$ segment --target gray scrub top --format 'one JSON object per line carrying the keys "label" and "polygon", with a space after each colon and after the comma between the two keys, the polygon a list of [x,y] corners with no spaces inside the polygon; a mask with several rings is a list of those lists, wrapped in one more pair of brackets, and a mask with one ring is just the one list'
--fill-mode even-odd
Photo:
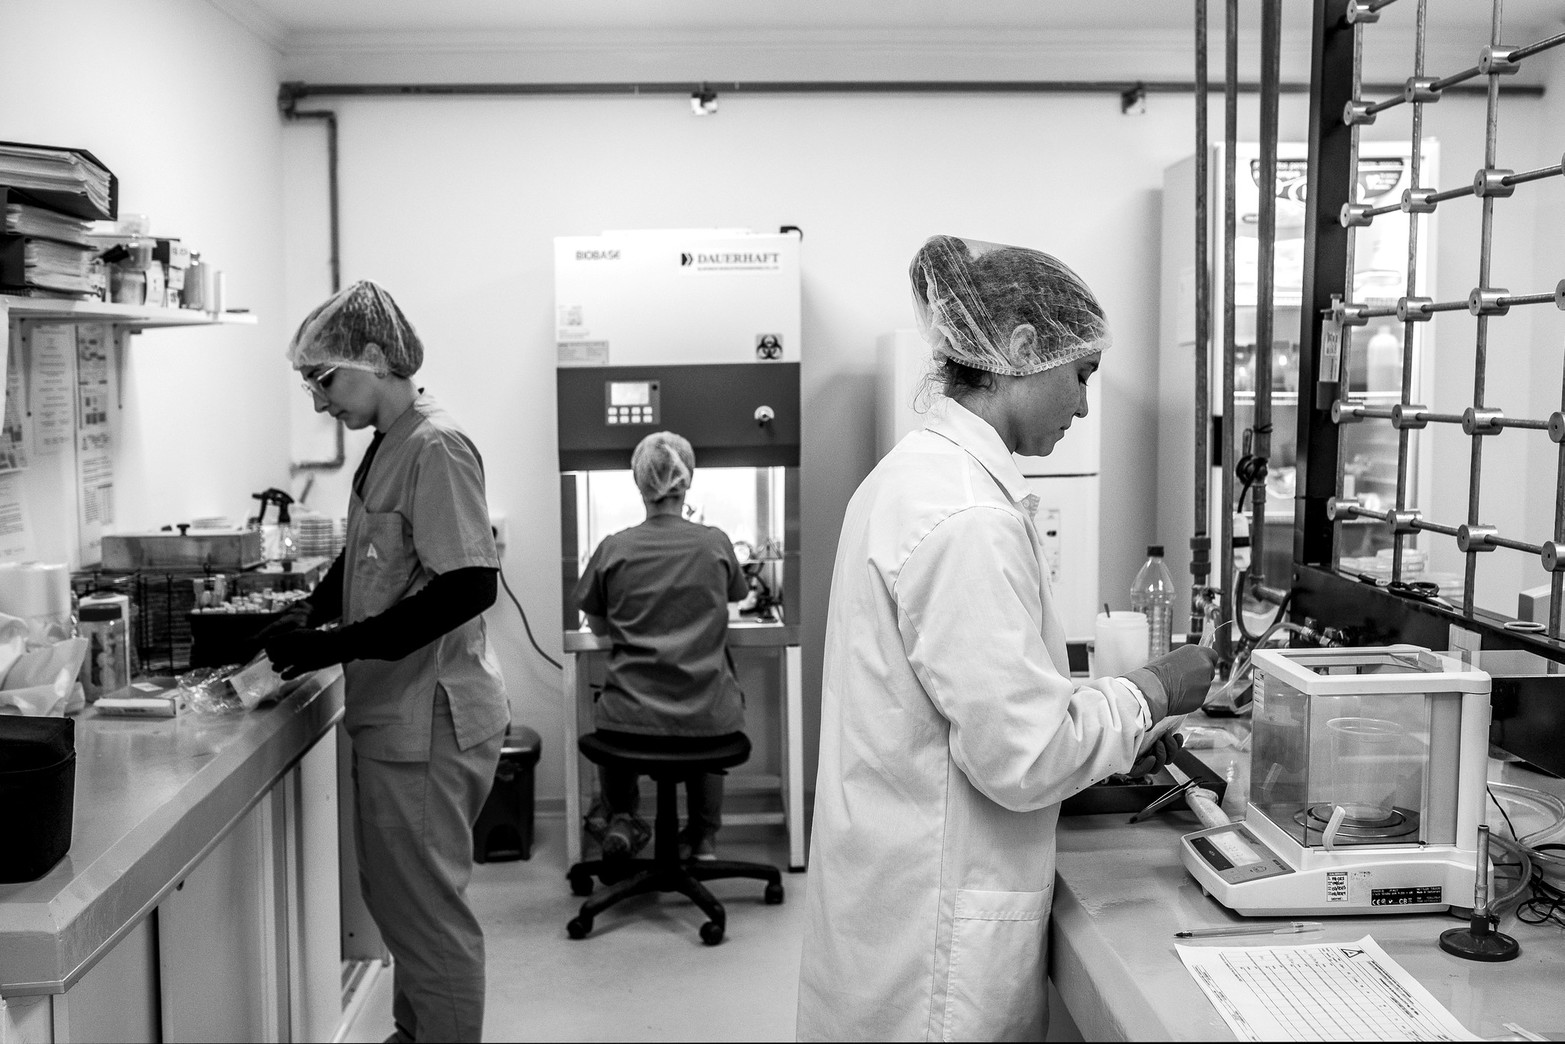
{"label": "gray scrub top", "polygon": [[728,537],[720,530],[671,516],[655,516],[639,525],[608,536],[599,544],[574,592],[580,610],[607,619],[611,644],[603,692],[595,710],[598,728],[650,735],[713,736],[739,731],[743,726],[742,695],[726,659],[727,602],[741,600],[749,589]]}
{"label": "gray scrub top", "polygon": [[[423,588],[434,575],[465,567],[500,568],[486,503],[482,461],[474,444],[429,395],[421,394],[384,434],[360,489],[351,497],[346,536],[342,619],[349,624],[380,613]],[[358,754],[387,761],[428,760],[436,687],[446,690],[458,745],[465,750],[504,729],[510,716],[502,679],[481,614],[399,660],[356,660],[345,665],[345,723]]]}

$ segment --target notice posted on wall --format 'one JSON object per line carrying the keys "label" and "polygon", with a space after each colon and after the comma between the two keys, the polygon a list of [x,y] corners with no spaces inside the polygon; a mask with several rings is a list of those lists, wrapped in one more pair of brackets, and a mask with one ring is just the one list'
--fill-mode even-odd
{"label": "notice posted on wall", "polygon": [[114,464],[110,415],[115,396],[116,375],[114,371],[113,328],[106,325],[83,325],[77,331],[77,447],[76,460],[79,545],[83,566],[101,561],[102,532],[114,521]]}
{"label": "notice posted on wall", "polygon": [[29,400],[33,433],[33,451],[38,456],[55,456],[72,448],[75,425],[76,403],[75,375],[76,365],[76,328],[71,325],[40,325],[30,331],[31,364]]}
{"label": "notice posted on wall", "polygon": [[30,557],[32,550],[31,539],[21,489],[22,476],[14,474],[0,474],[0,561],[18,561]]}
{"label": "notice posted on wall", "polygon": [[0,473],[19,471],[26,468],[29,456],[30,426],[27,422],[27,408],[23,369],[20,364],[18,343],[13,340],[8,346],[5,367],[3,422],[0,426]]}

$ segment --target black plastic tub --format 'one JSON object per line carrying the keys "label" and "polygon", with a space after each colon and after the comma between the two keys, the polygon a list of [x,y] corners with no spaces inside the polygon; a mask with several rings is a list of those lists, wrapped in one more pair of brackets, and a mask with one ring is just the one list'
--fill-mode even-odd
{"label": "black plastic tub", "polygon": [[0,883],[32,881],[48,873],[70,850],[73,825],[75,768],[74,720],[69,718],[15,716],[0,716],[0,838]]}

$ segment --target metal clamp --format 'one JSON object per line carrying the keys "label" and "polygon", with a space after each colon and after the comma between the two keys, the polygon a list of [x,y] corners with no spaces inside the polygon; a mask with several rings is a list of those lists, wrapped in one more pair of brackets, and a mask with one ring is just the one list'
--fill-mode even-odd
{"label": "metal clamp", "polygon": [[1339,424],[1357,422],[1363,419],[1363,404],[1341,399],[1332,402],[1330,412],[1333,423]]}
{"label": "metal clamp", "polygon": [[1509,312],[1509,304],[1503,300],[1510,295],[1509,290],[1502,288],[1487,288],[1480,287],[1472,289],[1468,297],[1468,311],[1472,316],[1505,315]]}
{"label": "metal clamp", "polygon": [[1406,322],[1411,321],[1419,322],[1431,320],[1434,313],[1432,308],[1433,302],[1432,298],[1411,296],[1398,299],[1396,310],[1396,315],[1399,321]]}
{"label": "metal clamp", "polygon": [[1409,77],[1405,83],[1403,93],[1404,101],[1410,103],[1422,103],[1437,102],[1441,96],[1440,90],[1434,87],[1436,79],[1427,77]]}
{"label": "metal clamp", "polygon": [[1551,540],[1543,543],[1541,549],[1541,561],[1545,570],[1551,572],[1558,572],[1565,571],[1565,547]]}
{"label": "metal clamp", "polygon": [[1367,314],[1369,306],[1363,303],[1346,302],[1333,300],[1330,310],[1332,320],[1343,326],[1362,326],[1367,325],[1369,318]]}
{"label": "metal clamp", "polygon": [[1431,213],[1435,211],[1436,203],[1430,198],[1435,194],[1435,190],[1431,188],[1411,188],[1404,191],[1401,201],[1400,208],[1404,213]]}
{"label": "metal clamp", "polygon": [[1458,527],[1456,537],[1459,550],[1464,553],[1483,552],[1493,551],[1498,546],[1492,541],[1498,534],[1497,528],[1489,525],[1462,524]]}
{"label": "metal clamp", "polygon": [[1565,413],[1556,410],[1547,418],[1547,433],[1551,441],[1557,444],[1565,443]]}
{"label": "metal clamp", "polygon": [[1328,518],[1333,521],[1358,517],[1361,504],[1357,497],[1333,497],[1328,500],[1326,507]]}
{"label": "metal clamp", "polygon": [[1480,75],[1513,75],[1519,71],[1520,63],[1511,59],[1514,48],[1503,46],[1490,46],[1480,50],[1478,68]]}
{"label": "metal clamp", "polygon": [[1371,24],[1379,21],[1380,13],[1377,7],[1369,0],[1350,0],[1345,12],[1345,19],[1348,24]]}
{"label": "metal clamp", "polygon": [[1348,126],[1363,125],[1372,125],[1376,120],[1377,114],[1372,107],[1372,103],[1355,100],[1345,103],[1343,111],[1343,123]]}
{"label": "metal clamp", "polygon": [[1339,222],[1344,228],[1351,227],[1361,227],[1370,225],[1373,219],[1369,205],[1360,203],[1345,203],[1339,213]]}
{"label": "metal clamp", "polygon": [[1391,421],[1394,428],[1399,429],[1422,429],[1428,426],[1428,408],[1423,405],[1399,403],[1392,406]]}
{"label": "metal clamp", "polygon": [[1554,292],[1554,302],[1557,308],[1561,310],[1565,310],[1565,280],[1561,280],[1557,285]]}
{"label": "metal clamp", "polygon": [[1387,519],[1396,534],[1409,534],[1418,532],[1417,524],[1421,517],[1421,512],[1415,509],[1401,509],[1388,512]]}
{"label": "metal clamp", "polygon": [[1497,409],[1468,407],[1464,412],[1462,418],[1462,429],[1465,434],[1471,436],[1485,436],[1498,434],[1502,431],[1503,411]]}
{"label": "metal clamp", "polygon": [[1505,183],[1504,179],[1514,175],[1514,170],[1495,168],[1481,168],[1475,173],[1473,181],[1473,194],[1479,198],[1501,198],[1513,196],[1515,190],[1515,185]]}

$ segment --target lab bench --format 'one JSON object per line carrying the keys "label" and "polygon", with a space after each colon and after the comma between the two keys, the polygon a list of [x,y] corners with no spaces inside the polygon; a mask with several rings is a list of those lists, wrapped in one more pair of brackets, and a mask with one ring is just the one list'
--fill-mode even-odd
{"label": "lab bench", "polygon": [[[778,694],[776,706],[764,709],[748,700],[745,730],[754,748],[750,770],[729,774],[724,806],[737,804],[731,797],[749,786],[781,795],[781,812],[745,812],[725,807],[723,820],[729,824],[781,822],[789,838],[790,870],[800,871],[806,866],[803,764],[802,665],[797,625],[744,620],[728,624],[727,643],[741,677],[741,687],[750,671],[770,673],[775,682],[765,688]],[[600,678],[611,640],[584,630],[564,631],[564,717],[562,742],[565,752],[566,866],[581,860],[580,826],[584,812],[584,788],[591,780],[590,766],[577,753],[577,739],[592,722],[592,684]],[[766,765],[775,758],[775,771],[755,773],[755,764]]]}
{"label": "lab bench", "polygon": [[336,668],[311,676],[275,705],[221,718],[191,713],[168,719],[103,717],[90,707],[77,719],[74,829],[70,852],[38,881],[0,885],[0,1041],[288,1039],[331,1039],[341,1018],[343,960],[339,898],[339,756],[335,725],[342,713],[341,671]]}
{"label": "lab bench", "polygon": [[[1174,933],[1183,929],[1230,926],[1247,922],[1206,896],[1180,862],[1179,837],[1202,826],[1182,808],[1132,825],[1125,815],[1061,817],[1057,835],[1057,868],[1050,941],[1050,978],[1076,1026],[1087,1040],[1232,1040],[1236,1038],[1177,955]],[[1193,945],[1282,945],[1351,942],[1370,935],[1468,1029],[1484,1037],[1510,1036],[1506,1022],[1558,1040],[1565,1036],[1565,935],[1558,927],[1525,925],[1507,915],[1499,928],[1519,942],[1522,954],[1510,962],[1487,964],[1460,959],[1439,949],[1439,933],[1465,923],[1448,916],[1420,914],[1322,918],[1324,931],[1295,937],[1246,936],[1197,941]],[[1242,810],[1248,787],[1244,772],[1248,759],[1228,751],[1200,751],[1229,783],[1222,807],[1232,816]],[[1551,778],[1507,766],[1505,780],[1565,794],[1565,782]]]}

